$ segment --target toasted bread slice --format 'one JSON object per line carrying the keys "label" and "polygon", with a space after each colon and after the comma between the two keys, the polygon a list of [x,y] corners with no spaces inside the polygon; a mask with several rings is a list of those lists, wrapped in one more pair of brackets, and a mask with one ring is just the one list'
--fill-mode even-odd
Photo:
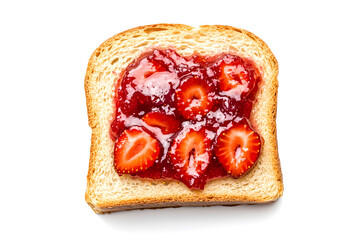
{"label": "toasted bread slice", "polygon": [[[118,34],[105,41],[91,56],[89,61],[85,79],[85,85],[89,122],[92,131],[89,169],[87,178],[86,201],[96,213],[101,213],[142,208],[153,208],[179,206],[199,206],[248,204],[272,202],[279,198],[283,192],[282,176],[278,154],[276,129],[277,88],[278,63],[267,45],[260,39],[248,31],[228,26],[202,26],[195,28],[186,25],[166,24],[153,25],[137,27]],[[115,85],[123,69],[136,58],[149,49],[171,47],[185,57],[195,52],[202,55],[213,56],[219,53],[228,52],[253,61],[263,77],[259,87],[250,120],[253,126],[264,140],[261,154],[256,165],[245,175],[237,179],[229,177],[213,180],[207,183],[204,190],[191,190],[179,181],[147,180],[124,175],[120,177],[116,172],[113,166],[114,143],[109,134],[110,125],[114,115],[114,107]]]}

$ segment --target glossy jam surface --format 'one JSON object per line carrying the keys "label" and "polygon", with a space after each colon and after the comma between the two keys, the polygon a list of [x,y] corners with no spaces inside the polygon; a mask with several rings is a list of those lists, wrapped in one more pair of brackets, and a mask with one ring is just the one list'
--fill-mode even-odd
{"label": "glossy jam surface", "polygon": [[[228,53],[210,56],[193,55],[189,57],[182,57],[173,50],[166,50],[154,50],[144,54],[126,68],[122,74],[116,87],[115,105],[116,103],[115,117],[112,123],[110,132],[114,142],[127,129],[137,126],[145,129],[147,133],[159,142],[160,148],[160,155],[149,168],[129,174],[137,177],[156,179],[174,179],[182,182],[191,189],[204,189],[205,184],[212,179],[223,177],[228,175],[219,162],[215,153],[216,137],[225,129],[236,123],[245,123],[251,126],[249,119],[255,97],[260,76],[250,62]],[[182,153],[190,154],[186,162],[181,161]],[[225,82],[221,79],[233,79]],[[199,159],[194,163],[194,158]]]}

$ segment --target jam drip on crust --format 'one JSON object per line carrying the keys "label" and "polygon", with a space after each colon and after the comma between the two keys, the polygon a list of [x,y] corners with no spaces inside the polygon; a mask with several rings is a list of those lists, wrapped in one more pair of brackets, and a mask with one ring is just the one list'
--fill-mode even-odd
{"label": "jam drip on crust", "polygon": [[110,133],[115,142],[114,159],[114,166],[119,175],[126,174],[143,178],[158,179],[174,179],[182,182],[191,189],[204,189],[205,185],[209,180],[229,175],[236,178],[246,173],[256,162],[261,150],[260,136],[252,127],[249,120],[260,77],[255,68],[251,63],[235,55],[225,53],[209,57],[194,54],[188,57],[182,57],[172,49],[149,51],[137,59],[124,70],[117,85],[115,101],[116,106],[115,117],[111,125]]}

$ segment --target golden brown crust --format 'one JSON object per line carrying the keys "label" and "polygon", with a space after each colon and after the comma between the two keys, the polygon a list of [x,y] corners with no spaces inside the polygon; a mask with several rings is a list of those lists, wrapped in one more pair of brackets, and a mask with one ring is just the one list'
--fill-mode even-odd
{"label": "golden brown crust", "polygon": [[[127,35],[144,34],[144,32],[159,31],[163,29],[174,29],[180,31],[190,31],[194,29],[190,26],[177,24],[155,24],[133,28],[118,34],[108,39],[95,50],[91,56],[89,61],[85,79],[85,90],[87,102],[89,125],[92,131],[89,169],[87,179],[87,190],[85,196],[87,203],[93,208],[95,212],[108,212],[140,208],[155,208],[171,206],[192,206],[227,205],[248,204],[272,202],[279,198],[282,194],[283,190],[282,177],[277,145],[276,128],[277,93],[278,83],[277,79],[278,71],[278,65],[276,59],[267,45],[259,38],[253,34],[245,30],[227,26],[218,25],[208,26],[210,25],[201,26],[199,31],[234,31],[247,36],[249,41],[253,41],[260,46],[263,55],[265,56],[269,69],[259,69],[269,74],[266,90],[270,93],[266,95],[266,107],[261,107],[262,112],[262,116],[266,116],[266,128],[264,133],[267,137],[266,157],[270,162],[269,164],[270,172],[275,175],[273,182],[275,190],[270,191],[265,195],[251,195],[235,193],[219,194],[215,192],[210,192],[188,189],[180,183],[176,182],[176,184],[183,188],[186,194],[178,195],[172,195],[170,194],[160,198],[156,195],[149,197],[121,199],[121,200],[110,198],[102,197],[98,193],[100,187],[95,172],[100,170],[100,163],[104,146],[103,134],[98,126],[101,124],[100,115],[102,111],[96,103],[100,100],[94,96],[93,90],[95,82],[101,79],[94,79],[93,73],[98,71],[99,66],[104,63],[98,61],[98,57],[107,49],[111,48],[116,41],[125,40]],[[212,180],[214,185],[222,183],[224,179]],[[252,116],[254,122],[260,122],[256,120],[258,114],[256,111]],[[154,180],[153,184],[161,184],[162,181]]]}
{"label": "golden brown crust", "polygon": [[174,202],[170,201],[166,202],[152,202],[150,201],[144,204],[138,204],[140,203],[112,207],[106,208],[100,208],[96,207],[93,205],[89,204],[92,209],[93,209],[95,213],[109,213],[118,211],[122,211],[140,209],[153,209],[173,207],[173,208],[180,207],[196,207],[200,206],[204,207],[215,206],[228,206],[247,205],[262,204],[266,204],[274,202],[276,200],[272,200],[268,201],[255,202],[231,201],[211,201],[181,202]]}

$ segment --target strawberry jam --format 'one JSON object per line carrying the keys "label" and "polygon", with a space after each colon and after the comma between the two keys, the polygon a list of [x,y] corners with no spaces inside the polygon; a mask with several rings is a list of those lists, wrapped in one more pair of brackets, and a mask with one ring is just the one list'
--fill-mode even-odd
{"label": "strawberry jam", "polygon": [[209,180],[226,176],[239,177],[248,171],[255,163],[260,153],[261,147],[260,136],[252,128],[249,120],[251,111],[260,77],[255,67],[249,62],[235,55],[225,53],[210,57],[197,55],[182,57],[172,49],[150,51],[142,55],[127,67],[122,73],[115,90],[116,94],[115,99],[116,109],[110,132],[115,142],[114,159],[114,166],[119,175],[128,174],[142,178],[176,180],[183,182],[186,186],[192,189],[204,189],[205,185]]}

